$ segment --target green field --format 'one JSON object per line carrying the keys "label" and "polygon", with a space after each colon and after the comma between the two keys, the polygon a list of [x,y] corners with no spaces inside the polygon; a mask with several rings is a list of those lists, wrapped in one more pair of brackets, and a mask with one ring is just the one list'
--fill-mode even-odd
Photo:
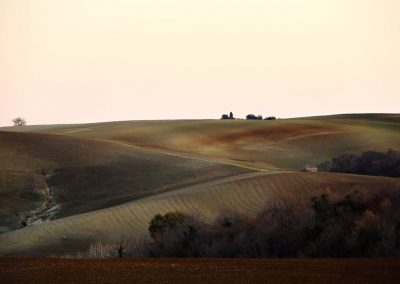
{"label": "green field", "polygon": [[[348,151],[400,149],[400,114],[359,114],[262,121],[235,120],[231,121],[213,120],[129,121],[70,125],[47,125],[0,128],[0,225],[3,232],[0,236],[0,254],[40,255],[72,253],[85,249],[92,241],[117,239],[122,235],[145,237],[148,222],[154,214],[173,210],[196,211],[210,220],[226,209],[236,209],[253,215],[266,203],[278,198],[307,198],[325,191],[346,192],[353,190],[385,190],[386,185],[400,187],[398,179],[339,174],[299,173],[307,164],[313,165]],[[43,215],[24,228],[16,229],[22,216],[32,217],[39,214]]]}

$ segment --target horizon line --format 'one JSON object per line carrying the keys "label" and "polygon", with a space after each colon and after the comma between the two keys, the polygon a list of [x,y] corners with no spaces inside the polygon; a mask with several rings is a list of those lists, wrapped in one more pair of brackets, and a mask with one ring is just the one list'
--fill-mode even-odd
{"label": "horizon line", "polygon": [[[220,116],[219,118],[175,118],[153,119],[138,119],[116,120],[103,121],[81,122],[50,123],[36,124],[28,124],[24,126],[41,126],[60,125],[83,125],[87,124],[110,123],[119,122],[142,121],[177,121],[210,120],[221,120]],[[309,118],[326,117],[340,116],[351,115],[400,115],[400,113],[395,113],[373,112],[365,112],[367,113],[362,112],[358,113],[357,111],[353,113],[344,113],[324,114],[305,116],[283,117],[276,117],[277,120],[301,119]],[[0,125],[0,128],[6,128],[23,127],[23,126],[5,125]],[[239,117],[230,120],[246,120],[248,119]]]}

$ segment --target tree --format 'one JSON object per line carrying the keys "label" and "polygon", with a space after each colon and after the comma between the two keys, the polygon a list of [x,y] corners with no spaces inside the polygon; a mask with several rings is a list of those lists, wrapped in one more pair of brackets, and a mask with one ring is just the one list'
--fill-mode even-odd
{"label": "tree", "polygon": [[247,120],[261,120],[263,119],[261,115],[255,116],[257,115],[252,114],[248,114],[246,117]]}
{"label": "tree", "polygon": [[118,257],[119,258],[123,258],[125,255],[127,249],[129,245],[129,241],[125,239],[125,238],[121,236],[119,244],[118,244],[116,249]]}
{"label": "tree", "polygon": [[229,119],[229,116],[227,114],[223,114],[221,118],[222,119]]}
{"label": "tree", "polygon": [[149,231],[150,235],[154,240],[158,234],[162,234],[165,231],[169,229],[175,228],[178,224],[182,224],[187,219],[186,215],[180,212],[176,211],[177,212],[169,212],[164,215],[162,215],[158,214],[153,217],[149,224]]}
{"label": "tree", "polygon": [[22,126],[26,125],[26,123],[25,119],[21,118],[22,117],[18,117],[12,120],[14,124],[14,126]]}
{"label": "tree", "polygon": [[222,119],[235,119],[232,112],[230,112],[228,116],[228,114],[223,114],[221,118]]}

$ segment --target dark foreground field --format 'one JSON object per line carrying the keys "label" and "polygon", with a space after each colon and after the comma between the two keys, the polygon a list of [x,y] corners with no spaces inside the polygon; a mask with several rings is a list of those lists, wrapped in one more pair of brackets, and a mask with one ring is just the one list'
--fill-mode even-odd
{"label": "dark foreground field", "polygon": [[243,259],[157,259],[105,260],[75,260],[52,258],[7,258],[0,258],[0,283],[97,283],[208,283],[345,283],[400,283],[400,259],[393,258],[389,259],[270,259],[265,260]]}

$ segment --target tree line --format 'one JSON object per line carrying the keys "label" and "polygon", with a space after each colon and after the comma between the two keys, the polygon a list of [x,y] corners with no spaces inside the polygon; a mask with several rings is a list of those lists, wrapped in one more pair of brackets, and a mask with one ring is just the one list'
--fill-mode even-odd
{"label": "tree line", "polygon": [[371,151],[360,153],[347,152],[322,163],[318,165],[318,171],[335,172],[355,174],[381,176],[400,177],[400,152],[390,149],[385,152]]}
{"label": "tree line", "polygon": [[[261,115],[248,114],[247,116],[246,114],[246,120],[276,120],[276,117],[274,116],[270,116],[263,118],[263,116]],[[230,114],[222,114],[221,118],[222,120],[231,119],[236,119],[231,111]]]}
{"label": "tree line", "polygon": [[109,244],[96,243],[91,246],[88,256],[95,257],[143,257],[214,258],[257,258],[336,257],[375,257],[400,256],[400,193],[395,187],[384,190],[365,193],[356,191],[346,195],[324,194],[305,200],[280,200],[267,204],[261,212],[252,218],[235,211],[226,212],[210,223],[204,222],[198,214],[188,214],[180,212],[172,212],[154,215],[148,226],[150,240],[117,242]]}

